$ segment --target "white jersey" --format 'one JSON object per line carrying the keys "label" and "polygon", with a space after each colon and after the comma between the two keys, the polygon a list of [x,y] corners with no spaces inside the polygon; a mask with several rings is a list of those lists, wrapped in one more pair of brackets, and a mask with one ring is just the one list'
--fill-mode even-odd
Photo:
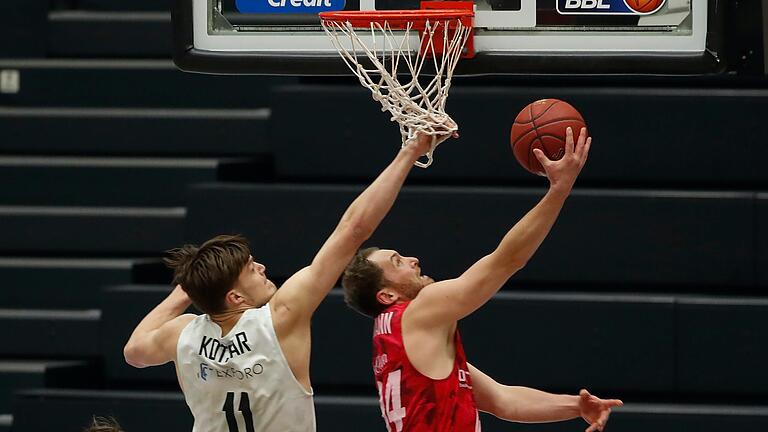
{"label": "white jersey", "polygon": [[315,417],[312,393],[305,390],[292,373],[280,347],[273,325],[269,305],[260,308],[247,310],[227,335],[221,336],[221,328],[206,315],[199,316],[190,322],[180,334],[177,349],[177,373],[187,403],[194,417],[193,432],[315,432]]}

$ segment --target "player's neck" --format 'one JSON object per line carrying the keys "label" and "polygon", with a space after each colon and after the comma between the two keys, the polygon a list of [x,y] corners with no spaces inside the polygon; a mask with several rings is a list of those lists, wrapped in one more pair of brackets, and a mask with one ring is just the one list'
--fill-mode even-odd
{"label": "player's neck", "polygon": [[253,307],[248,306],[246,307],[241,307],[223,312],[218,314],[209,314],[210,319],[220,327],[222,336],[226,336],[237,323],[244,312],[252,308]]}

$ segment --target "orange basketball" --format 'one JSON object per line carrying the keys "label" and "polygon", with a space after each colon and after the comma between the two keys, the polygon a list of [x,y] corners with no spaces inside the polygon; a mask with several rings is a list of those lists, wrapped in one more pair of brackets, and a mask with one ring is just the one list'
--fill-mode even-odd
{"label": "orange basketball", "polygon": [[649,13],[655,11],[662,6],[665,0],[625,0],[627,5],[636,12],[641,13]]}
{"label": "orange basketball", "polygon": [[578,139],[581,129],[586,126],[585,122],[581,114],[572,105],[557,99],[544,99],[532,103],[525,107],[516,117],[511,130],[511,144],[513,152],[517,160],[526,170],[542,176],[547,175],[533,152],[533,148],[539,148],[552,160],[560,160],[565,152],[566,129],[572,127],[574,140]]}

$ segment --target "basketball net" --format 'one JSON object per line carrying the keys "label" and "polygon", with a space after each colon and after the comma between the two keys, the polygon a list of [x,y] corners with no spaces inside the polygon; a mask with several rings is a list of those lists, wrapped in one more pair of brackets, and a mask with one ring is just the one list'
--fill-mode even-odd
{"label": "basketball net", "polygon": [[[404,32],[396,34],[388,21],[370,23],[369,29],[364,29],[365,35],[370,31],[371,47],[366,46],[349,21],[340,22],[322,19],[323,27],[348,67],[371,92],[374,100],[381,102],[382,110],[392,113],[391,121],[399,123],[403,148],[418,134],[425,134],[433,137],[426,163],[417,161],[414,165],[425,168],[431,165],[435,148],[458,130],[457,124],[444,110],[454,70],[459,60],[472,28],[464,25],[459,19],[434,19],[425,21],[418,49],[412,49],[409,36],[415,23],[409,22],[406,27],[395,29]],[[419,82],[418,77],[425,65],[431,63],[434,68],[434,77],[425,84]],[[361,63],[366,58],[372,65],[371,69],[364,67]],[[408,81],[401,83],[398,78],[398,71]],[[348,46],[341,42],[341,38],[349,41]],[[385,41],[377,46],[377,39]]]}

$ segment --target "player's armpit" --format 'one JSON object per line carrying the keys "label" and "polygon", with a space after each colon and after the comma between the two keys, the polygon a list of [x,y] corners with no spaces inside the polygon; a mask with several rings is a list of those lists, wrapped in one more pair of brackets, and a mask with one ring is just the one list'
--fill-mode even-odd
{"label": "player's armpit", "polygon": [[485,412],[499,417],[498,413],[500,404],[499,399],[501,385],[492,378],[481,371],[468,362],[469,373],[472,384],[472,389],[476,404],[479,411]]}

